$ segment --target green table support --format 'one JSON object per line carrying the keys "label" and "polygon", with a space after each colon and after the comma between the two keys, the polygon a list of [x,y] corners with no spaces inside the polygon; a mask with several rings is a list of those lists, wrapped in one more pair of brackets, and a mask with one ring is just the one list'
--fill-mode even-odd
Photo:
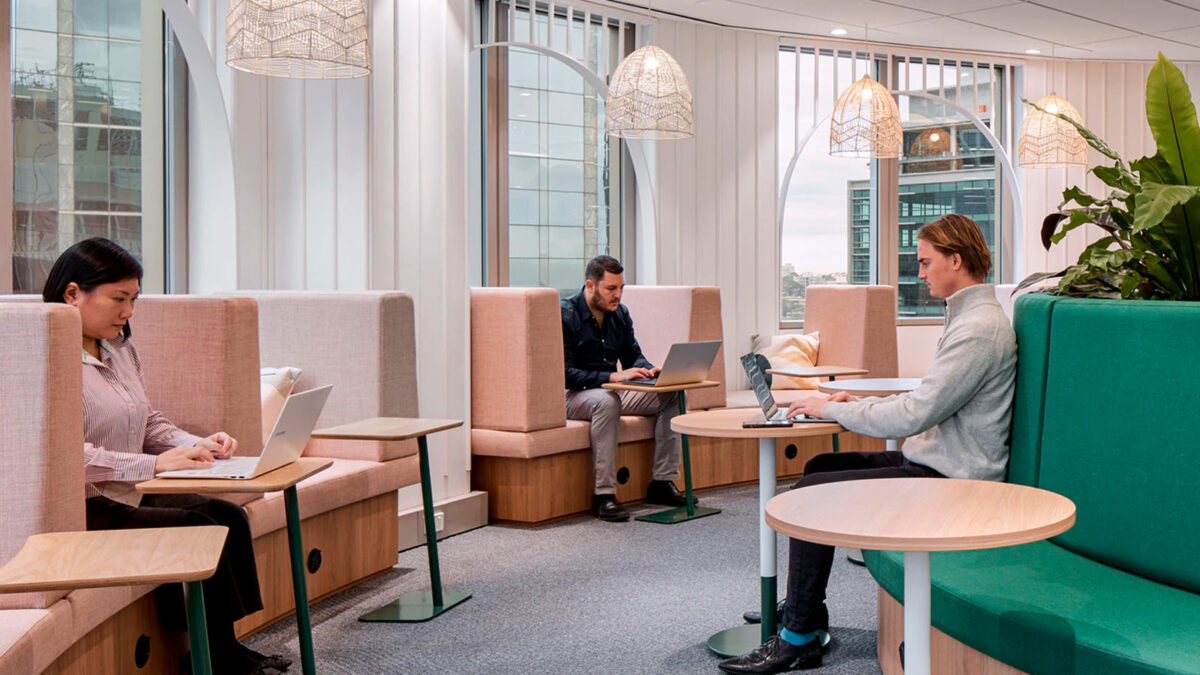
{"label": "green table support", "polygon": [[[635,520],[664,524],[674,524],[696,519],[720,513],[720,509],[704,507],[700,507],[694,504],[688,437],[685,433],[680,435],[682,461],[685,483],[685,506],[673,508],[645,515],[637,516]],[[679,415],[687,414],[686,390],[680,390],[678,393]]]}
{"label": "green table support", "polygon": [[443,591],[440,572],[434,516],[431,479],[426,436],[421,434],[418,439],[420,470],[425,529],[431,582],[431,590],[406,593],[396,600],[360,616],[358,621],[367,622],[421,622],[428,621],[470,598],[470,593],[455,591]]}
{"label": "green table support", "polygon": [[206,614],[202,581],[184,582],[184,591],[187,615],[188,634],[191,665],[193,675],[212,675],[211,657],[207,629]]}
{"label": "green table support", "polygon": [[284,489],[284,496],[291,566],[298,632],[298,636],[301,653],[302,671],[304,675],[315,675],[315,667],[309,606],[308,602],[297,492],[294,484]]}

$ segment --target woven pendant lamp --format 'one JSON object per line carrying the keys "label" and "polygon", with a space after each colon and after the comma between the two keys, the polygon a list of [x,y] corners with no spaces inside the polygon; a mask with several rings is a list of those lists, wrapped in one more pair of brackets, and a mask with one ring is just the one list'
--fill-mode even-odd
{"label": "woven pendant lamp", "polygon": [[1080,124],[1081,119],[1078,111],[1071,103],[1052,92],[1038,101],[1037,106],[1046,111],[1031,109],[1023,122],[1018,144],[1018,160],[1020,167],[1047,168],[1074,166],[1087,166],[1087,143],[1075,127],[1058,117],[1055,113],[1060,113]]}
{"label": "woven pendant lamp", "polygon": [[360,77],[371,73],[367,18],[363,0],[232,0],[227,14],[226,33],[227,38],[226,61],[231,68],[260,75],[306,79],[336,79]]}
{"label": "woven pendant lamp", "polygon": [[693,136],[693,99],[687,79],[677,61],[664,50],[654,45],[647,45],[628,55],[617,67],[611,78],[608,97],[605,103],[606,114],[605,129],[608,135],[627,138],[656,140],[689,138]]}
{"label": "woven pendant lamp", "polygon": [[899,157],[903,134],[898,107],[894,99],[884,86],[867,74],[845,90],[840,96],[831,115],[830,140],[830,155],[882,159]]}

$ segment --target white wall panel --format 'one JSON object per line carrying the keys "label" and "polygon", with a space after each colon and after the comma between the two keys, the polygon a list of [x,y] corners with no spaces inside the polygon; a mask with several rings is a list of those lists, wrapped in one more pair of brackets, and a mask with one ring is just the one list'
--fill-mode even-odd
{"label": "white wall panel", "polygon": [[[223,64],[223,29],[226,0],[200,0],[195,4],[214,50],[221,49],[218,70],[229,96],[238,192],[237,280],[218,287],[194,283],[191,292],[209,292],[226,288],[399,289],[413,294],[416,318],[420,413],[429,417],[469,418],[469,305],[467,241],[468,36],[471,6],[470,0],[370,1],[369,6],[373,73],[365,79],[333,83],[270,79],[230,72]],[[469,492],[469,437],[466,427],[430,437],[436,499]],[[212,238],[202,236],[203,218],[192,218],[192,259],[232,253],[212,250]],[[419,504],[419,490],[402,491],[402,508]],[[192,186],[191,202],[220,198]],[[192,160],[204,162],[204,149],[193,140]]]}

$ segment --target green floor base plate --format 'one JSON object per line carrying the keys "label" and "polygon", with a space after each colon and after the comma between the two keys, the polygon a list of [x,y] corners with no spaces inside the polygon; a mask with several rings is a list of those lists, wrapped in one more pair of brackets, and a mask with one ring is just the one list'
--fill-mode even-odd
{"label": "green floor base plate", "polygon": [[[726,658],[745,655],[762,644],[761,626],[757,624],[748,624],[724,630],[711,636],[707,642],[707,648],[716,655]],[[831,639],[829,634],[824,631],[817,631],[822,646],[827,646]]]}
{"label": "green floor base plate", "polygon": [[865,566],[865,564],[861,550],[857,549],[850,549],[847,553],[847,560],[853,564],[861,566]]}
{"label": "green floor base plate", "polygon": [[650,522],[664,524],[674,524],[696,519],[716,514],[721,513],[721,509],[701,507],[697,506],[693,508],[693,514],[689,515],[686,507],[679,507],[658,512],[637,516],[635,520],[646,522]]}
{"label": "green floor base plate", "polygon": [[470,598],[470,593],[451,591],[443,592],[443,603],[440,607],[434,605],[431,591],[408,592],[396,600],[360,616],[358,621],[365,622],[421,622],[428,621]]}

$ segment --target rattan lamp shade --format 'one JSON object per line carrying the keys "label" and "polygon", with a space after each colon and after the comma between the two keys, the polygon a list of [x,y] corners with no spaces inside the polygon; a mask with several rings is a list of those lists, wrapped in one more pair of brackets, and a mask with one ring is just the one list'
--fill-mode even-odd
{"label": "rattan lamp shade", "polygon": [[654,45],[647,45],[628,55],[618,66],[611,78],[606,103],[606,133],[618,137],[655,140],[689,138],[693,136],[693,99],[687,79],[677,61],[664,50]]}
{"label": "rattan lamp shade", "polygon": [[882,159],[899,157],[903,134],[898,106],[886,88],[868,75],[864,76],[845,90],[838,99],[831,117],[830,140],[830,156],[868,157]]}
{"label": "rattan lamp shade", "polygon": [[1052,93],[1039,100],[1037,105],[1048,112],[1043,112],[1035,108],[1031,109],[1023,122],[1018,144],[1018,160],[1021,167],[1047,168],[1073,166],[1087,166],[1087,143],[1075,128],[1053,113],[1060,113],[1080,123],[1080,116],[1076,108],[1068,101]]}
{"label": "rattan lamp shade", "polygon": [[363,0],[231,0],[227,16],[226,34],[227,38],[226,61],[231,68],[262,75],[306,79],[335,79],[361,77],[370,73],[367,17]]}

